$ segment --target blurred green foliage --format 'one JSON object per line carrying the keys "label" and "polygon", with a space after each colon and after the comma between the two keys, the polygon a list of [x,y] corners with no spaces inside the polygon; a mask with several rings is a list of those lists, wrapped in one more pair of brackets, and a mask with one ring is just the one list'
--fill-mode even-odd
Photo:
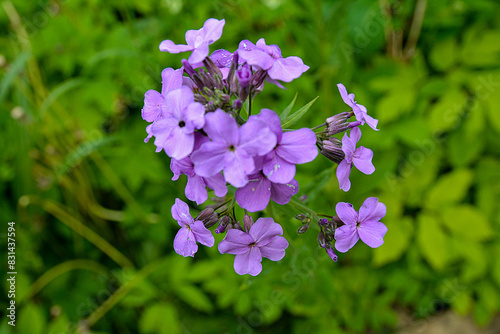
{"label": "blurred green foliage", "polygon": [[[16,333],[25,333],[327,333],[391,333],[398,327],[402,313],[418,320],[450,308],[462,315],[472,314],[478,326],[486,326],[500,309],[500,135],[500,38],[499,5],[495,0],[383,1],[274,0],[258,1],[131,0],[127,1],[72,0],[1,2],[0,17],[0,181],[1,244],[5,245],[8,221],[17,221]],[[365,130],[361,144],[374,150],[375,174],[368,176],[354,171],[350,193],[339,191],[333,165],[322,157],[297,169],[302,195],[308,195],[307,204],[319,213],[332,214],[336,202],[347,201],[358,207],[367,196],[378,196],[389,208],[383,222],[389,227],[383,247],[373,250],[361,243],[334,264],[318,246],[314,228],[298,237],[293,207],[270,206],[266,213],[282,224],[290,244],[285,258],[277,263],[264,260],[263,271],[258,277],[238,276],[232,268],[233,256],[220,255],[216,248],[201,247],[195,259],[178,257],[171,248],[178,227],[169,214],[175,197],[184,198],[185,179],[172,183],[168,156],[155,153],[153,143],[143,144],[146,123],[139,116],[145,90],[160,89],[160,71],[166,67],[179,68],[181,56],[158,52],[159,42],[167,38],[181,43],[187,29],[198,29],[208,17],[227,19],[223,37],[212,47],[234,50],[240,40],[264,37],[269,44],[279,44],[285,56],[296,55],[312,68],[284,90],[269,85],[255,101],[256,110],[265,107],[282,112],[298,91],[296,106],[302,106],[316,96],[321,96],[296,126],[316,126],[329,116],[346,110],[335,86],[341,81],[379,121],[380,132]],[[15,332],[2,315],[0,333]],[[3,315],[9,302],[2,297],[0,305]],[[7,282],[2,280],[2,296],[7,295]],[[2,259],[7,259],[2,245]]]}

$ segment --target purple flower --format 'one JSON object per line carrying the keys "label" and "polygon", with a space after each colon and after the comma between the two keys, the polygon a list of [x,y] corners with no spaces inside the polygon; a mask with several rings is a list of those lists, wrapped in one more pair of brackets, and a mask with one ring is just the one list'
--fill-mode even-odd
{"label": "purple flower", "polygon": [[185,35],[187,45],[176,45],[170,40],[166,40],[162,41],[159,47],[161,51],[165,51],[171,53],[177,53],[189,51],[193,51],[188,60],[191,65],[195,66],[203,61],[208,56],[209,50],[209,45],[215,42],[221,37],[223,28],[226,20],[218,20],[211,18],[206,21],[201,29],[197,30],[188,30]]}
{"label": "purple flower", "polygon": [[[149,90],[145,93],[144,106],[141,112],[142,118],[148,122],[153,122],[163,117],[167,113],[167,109],[165,101],[167,95],[170,91],[181,88],[183,84],[183,68],[176,70],[170,68],[165,68],[162,72],[162,90],[161,94],[154,90]],[[147,143],[152,136],[151,125],[150,124],[146,129],[148,136],[145,140]]]}
{"label": "purple flower", "polygon": [[158,151],[164,149],[167,155],[178,160],[188,156],[193,151],[194,143],[194,135],[195,129],[201,129],[205,123],[204,113],[205,109],[203,105],[194,101],[194,96],[192,91],[187,87],[183,87],[169,92],[165,100],[167,112],[162,118],[154,122],[151,128],[152,134],[156,137],[155,142]]}
{"label": "purple flower", "polygon": [[375,119],[367,114],[367,108],[362,105],[358,104],[354,99],[355,95],[353,94],[348,94],[347,90],[343,84],[339,83],[337,85],[340,93],[343,100],[347,105],[351,107],[355,115],[357,121],[360,121],[362,125],[366,122],[371,128],[378,131],[380,129],[377,129],[378,120]]}
{"label": "purple flower", "polygon": [[283,205],[288,203],[293,195],[297,194],[300,186],[294,178],[289,183],[283,184],[271,182],[261,171],[249,176],[249,182],[244,186],[236,190],[235,195],[235,199],[241,207],[251,212],[262,211],[267,207],[270,199],[279,204]]}
{"label": "purple flower", "polygon": [[288,247],[288,243],[285,238],[280,235],[284,234],[281,226],[274,222],[272,218],[259,218],[251,227],[248,233],[236,229],[232,229],[228,231],[225,238],[219,243],[218,248],[221,254],[227,253],[236,255],[234,263],[234,269],[239,275],[248,274],[255,276],[259,274],[262,270],[262,256],[274,261],[279,261],[284,257],[286,248]]}
{"label": "purple flower", "polygon": [[280,48],[276,45],[266,45],[265,40],[262,38],[257,41],[256,45],[246,39],[240,42],[238,50],[239,56],[250,65],[259,67],[266,71],[271,79],[289,82],[299,77],[303,73],[309,69],[309,67],[303,63],[302,59],[294,56],[285,58],[282,57]]}
{"label": "purple flower", "polygon": [[185,257],[189,256],[193,257],[196,252],[197,252],[198,248],[197,242],[209,247],[213,246],[215,241],[213,236],[209,230],[204,225],[202,221],[195,221],[190,214],[188,205],[184,202],[177,198],[174,205],[172,207],[172,216],[177,221],[181,228],[176,235],[174,241],[174,249],[176,253]]}
{"label": "purple flower", "polygon": [[276,137],[264,123],[254,119],[248,121],[239,128],[235,119],[228,114],[219,109],[206,115],[206,124],[203,129],[212,141],[202,145],[199,150],[193,152],[191,158],[194,164],[196,174],[205,177],[210,177],[224,170],[225,180],[236,187],[243,187],[248,181],[247,175],[251,173],[255,169],[253,158],[255,156],[260,156],[269,153],[276,144]]}
{"label": "purple flower", "polygon": [[315,159],[318,153],[316,145],[316,136],[313,131],[307,128],[285,132],[283,133],[279,117],[275,112],[269,109],[262,109],[258,115],[249,117],[266,123],[277,138],[277,144],[271,152],[266,157],[263,167],[263,171],[270,181],[283,184],[288,183],[294,178],[296,169],[295,164],[301,164],[309,162]]}
{"label": "purple flower", "polygon": [[376,197],[370,197],[365,200],[358,213],[353,208],[352,204],[341,202],[336,205],[336,211],[337,215],[345,225],[340,227],[335,230],[335,248],[341,252],[346,252],[355,245],[360,238],[364,243],[373,248],[379,247],[384,243],[383,238],[387,231],[387,227],[379,220],[386,215],[386,206],[378,201]]}
{"label": "purple flower", "polygon": [[365,174],[371,174],[376,170],[372,163],[373,151],[362,146],[356,149],[356,144],[359,140],[361,136],[361,130],[358,128],[353,128],[350,132],[351,138],[348,137],[347,132],[342,139],[342,149],[346,157],[340,162],[336,172],[339,184],[341,190],[348,191],[351,185],[349,177],[353,163],[357,168],[359,170]]}
{"label": "purple flower", "polygon": [[[187,157],[180,160],[172,159],[170,167],[174,175],[172,179],[174,181],[178,179],[181,174],[186,174],[187,178],[187,182],[185,190],[185,194],[188,199],[197,203],[198,205],[204,203],[208,198],[208,194],[206,188],[206,186],[214,190],[215,195],[218,197],[222,197],[226,195],[228,190],[227,189],[226,182],[222,174],[218,173],[210,177],[205,178],[198,175],[197,176],[194,170],[194,165],[190,157]],[[193,150],[197,150],[202,144],[210,140],[197,132],[195,134],[195,144]]]}

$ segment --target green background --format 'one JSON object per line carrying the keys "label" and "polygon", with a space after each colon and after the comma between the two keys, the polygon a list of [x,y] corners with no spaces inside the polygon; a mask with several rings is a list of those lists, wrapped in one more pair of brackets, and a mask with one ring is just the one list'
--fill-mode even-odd
{"label": "green background", "polygon": [[[16,221],[16,326],[14,332],[5,317],[8,283],[2,277],[0,333],[9,333],[327,333],[392,333],[402,326],[403,316],[418,322],[450,309],[460,315],[471,315],[478,326],[488,326],[500,309],[500,110],[500,5],[494,1],[396,1],[392,0],[320,1],[271,0],[267,1],[117,0],[16,1],[0,5],[0,205],[2,270],[7,271],[7,221]],[[374,250],[360,243],[333,263],[317,244],[317,229],[311,227],[305,235],[296,235],[301,223],[292,217],[299,212],[288,206],[270,206],[266,213],[282,224],[290,245],[282,262],[263,261],[263,271],[258,277],[238,276],[233,269],[233,256],[219,254],[216,248],[201,247],[193,260],[173,253],[172,242],[178,227],[169,213],[176,196],[184,200],[185,176],[173,183],[167,155],[155,153],[153,143],[144,144],[146,122],[140,116],[145,91],[161,88],[160,71],[166,67],[180,68],[180,60],[189,54],[172,55],[158,51],[158,44],[166,38],[183,44],[185,30],[199,28],[208,17],[227,20],[222,38],[210,48],[234,50],[241,39],[265,38],[268,44],[279,44],[284,56],[300,56],[311,69],[282,90],[269,84],[255,100],[254,111],[265,107],[281,112],[298,92],[295,110],[319,95],[319,99],[296,126],[319,126],[329,116],[346,110],[335,85],[341,81],[379,122],[379,133],[364,126],[360,144],[373,149],[376,172],[368,176],[354,170],[351,176],[352,188],[347,194],[339,190],[333,163],[320,156],[312,163],[298,167],[299,195],[308,195],[307,204],[318,213],[333,214],[336,202],[348,201],[358,208],[366,197],[376,196],[387,205],[385,245]],[[193,205],[190,213],[197,214],[201,208]]]}

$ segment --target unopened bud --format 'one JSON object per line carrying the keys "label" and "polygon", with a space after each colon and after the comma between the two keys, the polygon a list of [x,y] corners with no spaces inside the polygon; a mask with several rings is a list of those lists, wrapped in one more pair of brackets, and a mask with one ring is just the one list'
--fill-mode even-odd
{"label": "unopened bud", "polygon": [[318,235],[318,241],[320,246],[324,248],[325,248],[326,242],[326,240],[324,235],[321,231]]}
{"label": "unopened bud", "polygon": [[298,230],[298,233],[301,234],[305,233],[309,228],[309,224],[304,224],[306,225],[302,225]]}
{"label": "unopened bud", "polygon": [[230,224],[231,222],[231,218],[227,216],[223,216],[219,221],[219,224],[215,231],[215,233],[220,234],[218,233],[223,233]]}
{"label": "unopened bud", "polygon": [[301,213],[302,214],[298,214],[294,217],[298,220],[304,220],[306,217],[306,215]]}
{"label": "unopened bud", "polygon": [[213,208],[208,207],[201,211],[199,215],[196,218],[196,220],[198,220],[202,221],[208,218],[215,212]]}
{"label": "unopened bud", "polygon": [[238,110],[240,110],[242,108],[243,104],[241,100],[240,99],[236,99],[233,103],[232,105],[233,109]]}
{"label": "unopened bud", "polygon": [[328,220],[327,218],[323,218],[319,220],[318,223],[321,226],[327,226],[328,224]]}
{"label": "unopened bud", "polygon": [[244,227],[247,232],[251,230],[250,229],[254,222],[253,223],[253,218],[247,214],[245,214],[243,218],[243,221]]}
{"label": "unopened bud", "polygon": [[184,59],[181,61],[184,68],[184,70],[188,75],[188,76],[192,77],[194,75],[198,73],[192,68],[192,67],[190,63],[185,59]]}
{"label": "unopened bud", "polygon": [[249,85],[252,78],[252,72],[249,65],[246,62],[236,73],[240,87],[243,88],[247,88]]}

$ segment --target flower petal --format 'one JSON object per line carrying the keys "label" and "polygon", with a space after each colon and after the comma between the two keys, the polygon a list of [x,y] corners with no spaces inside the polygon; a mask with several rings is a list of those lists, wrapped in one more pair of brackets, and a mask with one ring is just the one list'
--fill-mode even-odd
{"label": "flower petal", "polygon": [[316,146],[316,136],[314,132],[307,128],[304,128],[293,131],[284,132],[282,138],[276,149],[276,154],[277,154],[288,162],[296,164],[301,164],[313,161],[318,154],[318,150]]}
{"label": "flower petal", "polygon": [[251,116],[250,119],[254,118],[266,124],[276,136],[277,140],[278,144],[281,140],[282,136],[282,131],[281,122],[279,116],[273,110],[263,108],[258,115]]}
{"label": "flower petal", "polygon": [[194,164],[194,168],[197,175],[204,177],[210,177],[220,172],[224,169],[226,157],[226,154],[229,154],[227,144],[220,142],[208,142],[201,145],[200,149],[192,153],[191,158]]}
{"label": "flower petal", "polygon": [[359,239],[359,236],[357,232],[356,225],[344,225],[335,230],[335,247],[338,251],[342,252],[346,252],[350,249],[356,244]]}
{"label": "flower petal", "polygon": [[379,129],[377,129],[378,120],[374,118],[367,114],[365,114],[364,117],[365,120],[368,125],[374,130],[379,131]]}
{"label": "flower petal", "polygon": [[152,122],[162,115],[162,111],[165,107],[165,101],[163,96],[158,92],[154,90],[148,90],[145,94],[144,102],[144,106],[141,112],[142,118],[148,122]]}
{"label": "flower petal", "polygon": [[373,151],[362,146],[357,148],[354,154],[352,161],[356,168],[365,174],[372,174],[375,170],[375,168],[372,162],[373,155]]}
{"label": "flower petal", "polygon": [[301,74],[308,70],[310,68],[303,63],[302,59],[298,57],[292,56],[293,57],[281,58],[277,59],[272,66],[268,71],[268,75],[275,80],[279,80],[285,82],[290,82],[295,79],[301,76]]}
{"label": "flower petal", "polygon": [[163,142],[161,147],[163,148],[168,156],[174,158],[178,160],[182,159],[188,156],[193,151],[194,141],[194,134],[192,133],[187,134],[178,126],[173,129],[168,139]]}
{"label": "flower petal", "polygon": [[208,194],[205,186],[206,186],[203,178],[197,175],[190,177],[188,175],[188,180],[185,189],[185,194],[188,199],[195,202],[199,205],[205,202],[208,198]]}
{"label": "flower petal", "polygon": [[240,230],[234,229],[230,229],[227,233],[224,239],[218,244],[218,249],[221,254],[227,253],[232,254],[244,254],[250,250],[250,244],[254,243],[254,239],[248,234]]}
{"label": "flower petal", "polygon": [[[371,198],[366,199],[361,208],[360,207],[360,212],[358,220],[361,222],[367,220],[379,221],[381,219],[385,216],[386,212],[386,207],[384,203],[378,202],[378,199],[374,197],[369,197]],[[366,203],[367,207],[368,205],[368,209],[363,209]],[[362,215],[362,210],[365,211]]]}
{"label": "flower petal", "polygon": [[349,225],[355,225],[358,221],[358,214],[354,209],[352,205],[352,204],[345,202],[339,202],[336,206],[335,211],[337,215],[344,224]]}
{"label": "flower petal", "polygon": [[282,259],[285,255],[285,250],[289,244],[285,238],[281,236],[275,236],[269,243],[264,246],[259,247],[262,257],[265,257],[273,261],[278,261]]}
{"label": "flower petal", "polygon": [[343,151],[348,162],[351,162],[356,148],[355,142],[346,134],[348,133],[344,133],[344,135],[342,139],[342,151]]}
{"label": "flower petal", "polygon": [[221,173],[216,173],[216,174],[210,177],[203,178],[206,184],[209,188],[213,189],[216,196],[218,197],[222,197],[226,195],[228,191],[228,190],[225,179]]}
{"label": "flower petal", "polygon": [[387,227],[381,222],[368,220],[361,223],[358,229],[359,236],[364,243],[373,248],[376,248],[382,245],[384,242],[383,238],[387,231]]}
{"label": "flower petal", "polygon": [[350,138],[354,145],[354,147],[355,147],[357,143],[360,139],[361,135],[361,131],[359,127],[355,127],[350,130]]}
{"label": "flower petal", "polygon": [[272,67],[276,60],[270,55],[262,50],[256,49],[249,51],[243,49],[239,49],[238,53],[240,58],[245,61],[250,65],[254,66],[258,66],[264,70],[268,70]]}
{"label": "flower petal", "polygon": [[184,227],[179,230],[174,239],[174,249],[176,253],[185,257],[189,256],[193,257],[196,252],[197,252],[198,248],[195,237],[191,230],[187,227]]}
{"label": "flower petal", "polygon": [[268,206],[269,200],[271,196],[271,182],[259,172],[248,177],[249,181],[246,185],[236,190],[235,194],[235,198],[238,204],[243,208],[251,212],[262,211]]}
{"label": "flower petal", "polygon": [[202,29],[205,41],[206,41],[210,44],[211,44],[216,41],[220,38],[223,32],[223,28],[225,24],[225,19],[219,20],[213,18],[209,18],[211,19],[206,20],[204,24]]}
{"label": "flower petal", "polygon": [[351,181],[350,183],[349,177],[351,170],[351,164],[344,159],[340,163],[337,168],[336,173],[339,183],[339,188],[345,191],[349,190],[351,186]]}
{"label": "flower petal", "polygon": [[344,85],[340,83],[336,85],[338,86],[339,91],[341,96],[343,100],[348,106],[353,107],[353,103],[349,97],[348,93]]}
{"label": "flower petal", "polygon": [[267,217],[268,218],[259,218],[252,226],[249,233],[253,238],[259,247],[261,247],[271,242],[272,238],[278,235],[283,235],[283,231],[282,227],[271,218]]}
{"label": "flower petal", "polygon": [[271,130],[265,123],[254,118],[247,121],[240,129],[240,140],[239,147],[245,150],[248,154],[252,156],[257,155],[264,155],[270,152],[276,145],[277,141],[276,136]]}
{"label": "flower petal", "polygon": [[235,187],[239,188],[244,186],[248,181],[248,176],[254,169],[254,162],[251,156],[248,155],[245,151],[238,147],[234,152],[231,152],[225,156],[226,160],[224,163],[224,176],[226,181]]}
{"label": "flower petal", "polygon": [[290,182],[294,178],[296,170],[295,164],[289,162],[280,157],[279,155],[272,151],[266,158],[263,167],[263,171],[266,176],[274,183],[280,183],[284,184]]}
{"label": "flower petal", "polygon": [[165,40],[160,43],[159,47],[160,51],[172,53],[174,53],[174,54],[188,51],[192,51],[195,47],[188,45],[178,45],[173,42],[174,41],[169,40]]}
{"label": "flower petal", "polygon": [[298,193],[299,189],[299,183],[294,179],[288,183],[284,184],[274,183],[271,184],[271,199],[275,202],[281,205],[287,204],[291,199],[292,196]]}
{"label": "flower petal", "polygon": [[214,237],[210,231],[204,226],[203,222],[199,221],[195,221],[190,227],[196,239],[196,242],[198,242],[208,247],[212,247],[214,245],[215,241]]}
{"label": "flower petal", "polygon": [[175,204],[173,205],[171,209],[172,217],[177,221],[178,221],[180,226],[190,225],[194,221],[189,211],[189,206],[184,202],[178,198],[175,199]]}
{"label": "flower petal", "polygon": [[188,59],[189,63],[193,65],[201,63],[204,59],[208,57],[209,51],[209,42],[205,42],[195,48]]}
{"label": "flower petal", "polygon": [[236,273],[240,275],[249,274],[255,276],[259,274],[262,270],[262,263],[261,265],[262,257],[260,251],[258,247],[252,247],[247,253],[241,254],[236,255],[234,263],[234,268]]}
{"label": "flower petal", "polygon": [[227,146],[232,145],[237,146],[239,143],[239,131],[238,126],[235,119],[228,114],[219,109],[218,108],[215,112],[207,113],[205,117],[205,125],[203,129],[213,141],[224,142],[228,144]]}
{"label": "flower petal", "polygon": [[162,72],[161,74],[162,78],[162,94],[165,98],[167,94],[167,93],[173,90],[178,89],[182,87],[183,79],[183,68],[175,70],[171,68],[165,68]]}

